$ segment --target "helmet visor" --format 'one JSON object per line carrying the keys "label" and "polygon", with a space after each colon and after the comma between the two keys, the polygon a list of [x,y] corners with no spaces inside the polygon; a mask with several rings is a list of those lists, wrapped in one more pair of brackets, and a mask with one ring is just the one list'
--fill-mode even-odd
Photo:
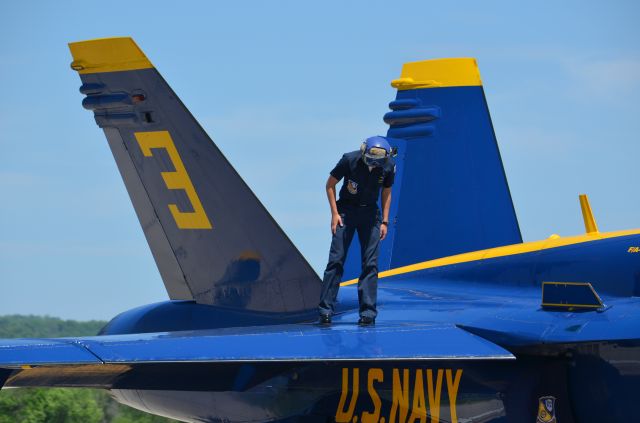
{"label": "helmet visor", "polygon": [[387,160],[388,153],[385,149],[377,147],[372,147],[365,153],[363,157],[364,161],[368,166],[372,166],[379,167],[384,165]]}

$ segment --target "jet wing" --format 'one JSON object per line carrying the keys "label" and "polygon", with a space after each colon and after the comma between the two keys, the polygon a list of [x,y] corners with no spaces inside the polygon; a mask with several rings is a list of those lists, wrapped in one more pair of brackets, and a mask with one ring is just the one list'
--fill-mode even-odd
{"label": "jet wing", "polygon": [[33,340],[29,339],[13,339],[0,341],[0,367],[11,367],[59,364],[128,363],[214,361],[276,361],[325,360],[476,359],[514,359],[513,355],[506,350],[478,336],[469,333],[450,324],[391,324],[362,328],[350,323],[324,328],[312,324],[286,325],[266,328],[256,327],[194,331]]}
{"label": "jet wing", "polygon": [[65,338],[60,338],[56,339],[9,339],[0,341],[0,367],[20,367],[36,365],[49,364],[67,365],[74,364],[97,364],[102,363],[100,359],[93,354],[81,344],[79,339]]}
{"label": "jet wing", "polygon": [[515,358],[510,352],[484,339],[450,324],[383,324],[366,329],[350,323],[323,328],[312,324],[286,325],[266,328],[256,327],[195,331],[52,339],[13,339],[0,341],[0,370],[12,369],[12,374],[5,383],[9,386],[88,386],[111,387],[118,377],[137,365],[159,364],[218,363],[268,362],[284,363],[305,361],[402,360],[509,360]]}

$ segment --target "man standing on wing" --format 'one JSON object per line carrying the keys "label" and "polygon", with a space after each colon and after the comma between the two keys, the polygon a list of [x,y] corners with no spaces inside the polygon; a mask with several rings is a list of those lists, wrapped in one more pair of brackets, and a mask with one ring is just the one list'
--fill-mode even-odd
{"label": "man standing on wing", "polygon": [[[361,248],[362,270],[358,282],[359,311],[360,317],[359,324],[364,325],[374,324],[377,313],[376,307],[377,293],[379,243],[386,237],[391,196],[391,190],[395,174],[395,165],[391,157],[391,147],[385,137],[376,136],[365,139],[359,151],[346,153],[331,172],[326,184],[326,191],[332,214],[331,229],[333,235],[328,262],[324,275],[319,308],[320,324],[330,324],[339,287],[343,274],[346,255],[355,232],[357,232]],[[337,202],[335,185],[344,177],[344,181]],[[382,217],[377,203],[381,190]]]}

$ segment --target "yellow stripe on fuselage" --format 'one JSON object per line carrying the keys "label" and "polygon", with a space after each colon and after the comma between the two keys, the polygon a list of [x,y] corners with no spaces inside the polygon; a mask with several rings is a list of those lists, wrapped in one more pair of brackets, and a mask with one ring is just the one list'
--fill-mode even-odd
{"label": "yellow stripe on fuselage", "polygon": [[74,60],[71,64],[71,68],[83,74],[124,71],[153,68],[153,66],[143,52],[130,37],[115,37],[113,38],[105,38],[69,43],[69,46]]}
{"label": "yellow stripe on fuselage", "polygon": [[473,58],[449,58],[447,59],[438,59],[415,62],[405,63],[402,68],[401,77],[392,81],[391,86],[400,90],[404,90],[424,88],[432,88],[466,86],[481,86],[482,82],[476,60]]}
{"label": "yellow stripe on fuselage", "polygon": [[[379,273],[379,278],[383,278],[428,269],[495,258],[528,253],[594,241],[631,235],[640,235],[640,229],[619,231],[604,233],[598,233],[568,237],[551,238],[544,240],[493,248],[455,255],[427,261],[384,271]],[[354,279],[340,283],[342,286],[356,284],[359,279]]]}

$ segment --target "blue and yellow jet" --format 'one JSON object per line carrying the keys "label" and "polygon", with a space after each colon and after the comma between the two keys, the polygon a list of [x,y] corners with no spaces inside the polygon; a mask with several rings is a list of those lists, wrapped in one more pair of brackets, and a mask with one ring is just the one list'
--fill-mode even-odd
{"label": "blue and yellow jet", "polygon": [[404,64],[401,77],[392,82],[398,93],[384,119],[396,153],[397,173],[388,239],[381,245],[378,320],[375,327],[357,327],[357,279],[359,264],[357,242],[346,266],[336,323],[328,328],[314,324],[321,280],[132,39],[112,38],[71,43],[72,67],[81,76],[83,103],[104,131],[171,300],[132,309],[113,318],[96,337],[0,341],[0,385],[7,387],[53,386],[107,388],[118,401],[148,412],[190,422],[399,422],[640,422],[637,398],[640,391],[640,230],[601,233],[585,196],[580,197],[586,234],[523,243],[491,122],[476,61],[468,58],[434,60]]}

